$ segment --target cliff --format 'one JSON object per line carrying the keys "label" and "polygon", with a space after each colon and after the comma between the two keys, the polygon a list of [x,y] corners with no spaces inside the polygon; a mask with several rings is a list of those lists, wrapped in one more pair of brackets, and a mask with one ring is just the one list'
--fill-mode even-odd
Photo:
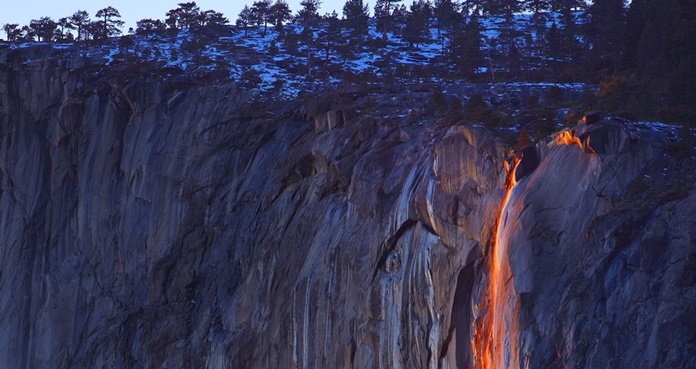
{"label": "cliff", "polygon": [[67,52],[36,49],[0,52],[0,363],[7,368],[247,368],[472,368],[476,317],[484,314],[489,259],[496,236],[503,235],[512,280],[505,281],[505,319],[514,319],[505,330],[515,367],[584,368],[687,368],[696,366],[696,225],[692,159],[671,157],[664,136],[629,123],[607,120],[577,127],[553,140],[525,149],[504,209],[507,149],[499,131],[408,118],[408,108],[422,107],[429,94],[384,89],[368,92],[353,90],[286,101],[263,100],[230,84],[211,86],[185,81],[164,80],[145,71],[104,69]]}

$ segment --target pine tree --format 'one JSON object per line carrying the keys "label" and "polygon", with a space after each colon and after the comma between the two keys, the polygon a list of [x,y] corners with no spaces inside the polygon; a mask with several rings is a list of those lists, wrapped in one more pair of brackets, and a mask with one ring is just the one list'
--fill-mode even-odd
{"label": "pine tree", "polygon": [[252,17],[251,10],[246,4],[245,6],[240,12],[236,21],[237,28],[238,27],[244,28],[244,32],[245,38],[248,34],[248,28],[252,23]]}
{"label": "pine tree", "polygon": [[460,4],[462,14],[465,15],[478,16],[482,15],[485,7],[486,1],[484,0],[462,0]]}
{"label": "pine tree", "polygon": [[526,0],[523,4],[523,10],[529,11],[533,14],[532,18],[534,30],[537,40],[541,40],[547,29],[546,21],[547,22],[547,13],[551,7],[550,0]]}
{"label": "pine tree", "polygon": [[13,42],[17,40],[21,33],[21,29],[20,29],[18,24],[12,24],[8,23],[3,25],[3,30],[6,34],[6,40],[9,42]]}
{"label": "pine tree", "polygon": [[123,53],[126,54],[130,53],[131,50],[135,51],[135,43],[132,35],[127,35],[129,36],[124,36],[120,38],[118,44]]}
{"label": "pine tree", "polygon": [[17,37],[16,42],[31,42],[35,41],[35,37],[37,37],[36,31],[29,26],[27,25],[26,25],[21,28],[19,35]]}
{"label": "pine tree", "polygon": [[501,0],[500,3],[502,7],[503,13],[502,13],[505,17],[506,21],[512,20],[515,14],[523,10],[523,0]]}
{"label": "pine tree", "polygon": [[295,21],[302,24],[304,28],[303,32],[310,32],[311,27],[315,26],[320,18],[318,11],[321,4],[321,0],[302,0],[300,4],[301,8],[295,17]]}
{"label": "pine tree", "polygon": [[407,15],[403,36],[404,41],[408,42],[411,48],[415,47],[417,48],[419,44],[426,42],[430,39],[429,21],[432,14],[431,4],[425,0],[414,0],[410,6],[410,11]]}
{"label": "pine tree", "polygon": [[53,41],[54,35],[57,28],[57,23],[49,17],[42,17],[37,20],[31,20],[29,26],[34,30],[40,41],[49,42]]}
{"label": "pine tree", "polygon": [[306,45],[307,59],[307,66],[308,76],[312,76],[313,62],[313,55],[316,44],[312,27],[316,26],[320,18],[318,12],[321,2],[318,0],[303,0],[300,4],[302,7],[298,12],[295,18],[295,21],[301,23],[303,26],[303,30],[299,37],[301,42],[302,42]]}
{"label": "pine tree", "polygon": [[624,0],[594,0],[588,11],[589,15],[589,19],[586,25],[586,34],[588,46],[588,61],[592,63],[591,68],[598,69],[609,67],[616,74],[621,59],[622,41],[622,36],[624,28],[625,17]]}
{"label": "pine tree", "polygon": [[[693,37],[696,33],[696,0],[647,0],[643,2],[634,1],[629,9],[630,17],[627,21],[626,35],[639,40],[633,63],[636,67],[638,74],[647,90],[653,90],[670,97],[670,103],[692,112],[696,103],[696,45],[693,41]],[[636,43],[625,45],[628,58]]]}
{"label": "pine tree", "polygon": [[60,28],[59,35],[59,39],[62,41],[67,40],[70,33],[68,30],[72,30],[76,29],[75,25],[72,24],[69,17],[63,17],[58,20],[57,24]]}
{"label": "pine tree", "polygon": [[626,23],[624,33],[624,53],[623,58],[625,67],[632,68],[637,65],[638,50],[641,39],[646,23],[646,15],[648,0],[632,0],[627,12]]}
{"label": "pine tree", "polygon": [[571,11],[575,11],[583,8],[587,4],[582,0],[548,0],[552,11],[559,13],[563,12],[564,10]]}
{"label": "pine tree", "polygon": [[522,9],[522,0],[485,0],[482,5],[485,13],[492,15],[503,16],[507,21],[516,13],[520,12]]}
{"label": "pine tree", "polygon": [[435,0],[433,12],[437,21],[438,39],[439,37],[444,54],[447,36],[451,40],[452,33],[455,27],[458,26],[461,21],[461,15],[458,11],[458,5],[452,0]]}
{"label": "pine tree", "polygon": [[325,59],[328,64],[330,56],[330,52],[333,50],[337,50],[339,43],[340,45],[341,28],[340,21],[337,14],[334,10],[331,14],[326,14],[323,18],[326,23],[326,27],[324,27],[321,33],[322,46],[325,52]]}
{"label": "pine tree", "polygon": [[271,0],[260,0],[254,2],[251,9],[252,18],[255,24],[260,27],[262,24],[264,28],[263,35],[265,36],[267,32],[267,25],[270,19],[270,14]]}
{"label": "pine tree", "polygon": [[276,0],[276,2],[270,7],[269,12],[270,17],[269,21],[274,24],[276,31],[280,33],[280,35],[284,35],[284,22],[291,20],[291,11],[286,1],[284,0]]}
{"label": "pine tree", "polygon": [[504,20],[500,28],[500,34],[499,38],[502,54],[502,62],[506,69],[509,75],[513,76],[518,74],[522,67],[522,53],[517,46],[517,39],[520,35],[514,15],[522,10],[522,4],[520,0],[498,0],[494,2],[497,8],[490,10],[493,14],[503,16]]}
{"label": "pine tree", "polygon": [[99,38],[106,38],[119,35],[122,33],[119,28],[123,26],[124,22],[120,20],[121,16],[118,10],[110,6],[101,9],[96,13],[96,17],[101,18],[102,26],[101,34]]}
{"label": "pine tree", "polygon": [[696,44],[693,39],[696,34],[696,0],[682,0],[675,3],[675,33],[673,33],[673,43],[676,47],[675,54],[675,58],[681,62],[688,58],[696,57]]}
{"label": "pine tree", "polygon": [[213,10],[207,10],[200,13],[198,18],[198,22],[201,26],[209,29],[218,30],[222,30],[230,22],[221,12],[217,12]]}
{"label": "pine tree", "polygon": [[477,15],[473,15],[463,29],[459,32],[455,32],[453,47],[453,58],[458,71],[466,77],[473,78],[476,74],[478,70],[484,63],[484,56],[482,50],[483,45],[482,38],[482,28]]}
{"label": "pine tree", "polygon": [[363,3],[363,0],[347,0],[343,8],[344,21],[346,27],[352,30],[352,34],[354,37],[367,34],[368,29],[369,11],[369,6]]}
{"label": "pine tree", "polygon": [[383,40],[387,41],[387,33],[393,25],[393,13],[397,3],[401,2],[401,0],[377,0],[374,10],[374,14],[377,21],[377,28],[382,30]]}
{"label": "pine tree", "polygon": [[407,16],[409,12],[407,8],[404,4],[396,4],[392,12],[391,25],[391,31],[398,35],[401,37],[402,30],[405,25]]}
{"label": "pine tree", "polygon": [[558,27],[560,35],[560,58],[557,62],[557,66],[560,72],[565,69],[582,64],[582,46],[579,39],[579,29],[576,18],[577,13],[571,9],[574,7],[570,5],[559,10],[559,20],[560,22]]}
{"label": "pine tree", "polygon": [[97,40],[101,38],[103,34],[103,21],[97,20],[99,21],[91,21],[84,26],[84,40]]}
{"label": "pine tree", "polygon": [[656,1],[652,0],[647,3],[644,18],[645,24],[642,30],[638,47],[636,59],[637,64],[642,73],[647,74],[651,74],[653,78],[660,76],[664,76],[665,72],[673,66],[676,59],[674,57],[678,46],[673,38],[678,32],[676,22],[677,15],[676,10],[676,1],[672,0]]}
{"label": "pine tree", "polygon": [[390,4],[388,0],[376,0],[376,2],[373,10],[374,18],[376,21],[376,28],[383,31],[383,39],[385,40],[387,39],[387,35],[388,19],[390,15],[389,4]]}
{"label": "pine tree", "polygon": [[138,34],[148,34],[146,33],[165,31],[167,26],[159,19],[155,20],[147,18],[141,20],[136,23],[137,27],[135,31]]}
{"label": "pine tree", "polygon": [[523,9],[527,10],[533,13],[535,18],[536,18],[543,13],[551,9],[551,0],[526,0],[523,4]]}
{"label": "pine tree", "polygon": [[183,29],[194,28],[200,25],[199,22],[200,9],[195,2],[188,2],[184,3],[177,3],[178,7],[167,12],[167,18],[165,22],[168,24],[171,29]]}
{"label": "pine tree", "polygon": [[549,28],[544,37],[545,50],[545,54],[548,58],[547,64],[548,62],[557,75],[561,65],[565,60],[564,56],[561,31],[556,23],[554,22],[551,28]]}
{"label": "pine tree", "polygon": [[84,36],[84,30],[86,25],[90,24],[89,13],[83,10],[77,10],[70,18],[71,23],[76,27],[77,31],[77,41],[83,40]]}
{"label": "pine tree", "polygon": [[527,0],[522,3],[522,10],[531,13],[531,21],[524,31],[529,36],[527,42],[526,49],[530,54],[539,56],[543,55],[548,44],[545,42],[548,29],[547,23],[550,17],[549,11],[551,6],[549,0]]}

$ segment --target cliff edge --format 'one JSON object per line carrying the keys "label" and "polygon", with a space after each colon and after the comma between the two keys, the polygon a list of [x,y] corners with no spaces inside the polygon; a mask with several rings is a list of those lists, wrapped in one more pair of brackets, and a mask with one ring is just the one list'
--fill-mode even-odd
{"label": "cliff edge", "polygon": [[2,52],[0,65],[0,363],[7,368],[187,367],[192,368],[342,368],[472,368],[476,308],[484,298],[481,287],[491,276],[486,267],[495,233],[504,232],[513,280],[507,285],[516,323],[517,367],[582,368],[686,368],[696,366],[696,234],[696,194],[688,164],[694,161],[670,156],[664,136],[630,123],[607,120],[579,126],[524,151],[507,207],[501,209],[510,151],[497,130],[409,118],[408,113],[430,95],[385,88],[371,91],[347,90],[288,101],[258,100],[232,84],[209,86],[189,81],[171,81],[144,72],[97,68],[71,54],[38,49]]}

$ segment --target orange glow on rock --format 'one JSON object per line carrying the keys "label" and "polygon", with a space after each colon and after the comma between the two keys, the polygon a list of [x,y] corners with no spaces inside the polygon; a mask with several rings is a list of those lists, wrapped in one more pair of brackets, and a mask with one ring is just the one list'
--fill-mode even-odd
{"label": "orange glow on rock", "polygon": [[506,193],[500,207],[500,211],[495,226],[495,238],[490,250],[487,280],[481,302],[475,309],[473,342],[475,367],[479,369],[506,369],[519,367],[518,344],[518,328],[517,317],[519,306],[514,295],[513,279],[508,260],[508,246],[503,229],[505,224],[506,209],[511,197],[512,191],[517,182],[515,176],[515,171],[522,157],[515,157],[511,165],[505,164],[507,174],[504,186]]}
{"label": "orange glow on rock", "polygon": [[557,135],[555,139],[555,143],[558,145],[570,145],[577,144],[579,148],[583,149],[583,145],[580,139],[574,135],[574,131],[567,130],[569,131],[564,131]]}

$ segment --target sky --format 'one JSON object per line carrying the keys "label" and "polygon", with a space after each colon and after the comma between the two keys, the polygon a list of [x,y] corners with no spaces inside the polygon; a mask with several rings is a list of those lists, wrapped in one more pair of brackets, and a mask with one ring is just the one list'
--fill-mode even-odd
{"label": "sky", "polygon": [[[53,18],[54,20],[71,15],[78,10],[86,10],[93,19],[97,11],[111,5],[119,11],[125,24],[122,30],[125,34],[129,27],[135,27],[137,21],[145,18],[160,19],[164,20],[166,12],[177,7],[177,3],[186,2],[185,0],[68,0],[2,0],[6,4],[1,7],[0,14],[0,26],[9,23],[16,23],[21,26],[29,24],[31,20],[46,16]],[[245,4],[251,6],[254,0],[199,0],[195,3],[203,10],[211,9],[223,13],[233,24],[236,20],[238,15]],[[341,17],[344,0],[323,0],[319,10],[320,14],[329,13],[335,9]],[[294,14],[300,7],[300,0],[286,0]],[[4,33],[0,32],[0,38],[4,38]],[[369,1],[371,7],[375,1]]]}

